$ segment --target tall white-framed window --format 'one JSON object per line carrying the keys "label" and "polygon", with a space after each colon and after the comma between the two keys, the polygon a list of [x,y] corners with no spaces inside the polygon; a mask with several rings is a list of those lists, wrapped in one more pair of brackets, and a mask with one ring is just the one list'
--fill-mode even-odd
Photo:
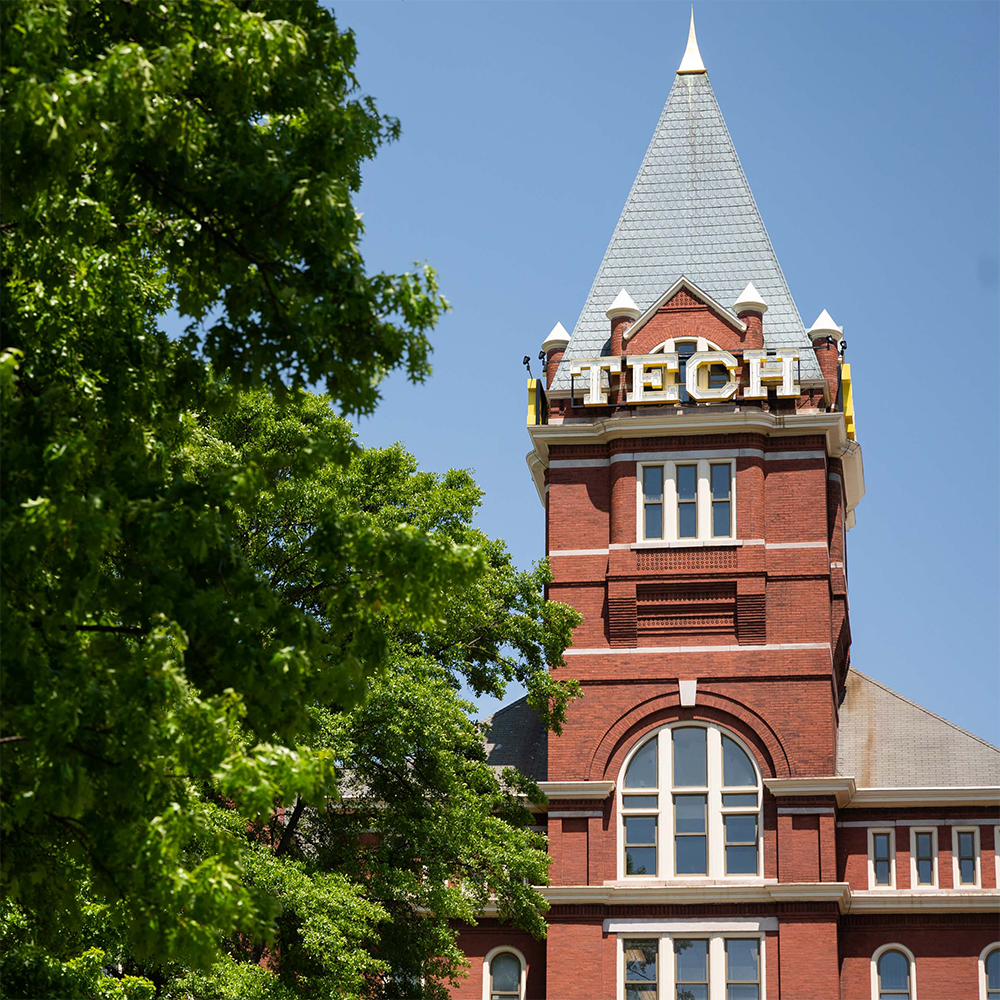
{"label": "tall white-framed window", "polygon": [[978,826],[952,827],[953,884],[955,888],[979,888],[981,884],[980,859],[980,834]]}
{"label": "tall white-framed window", "polygon": [[898,943],[882,945],[872,956],[871,965],[871,978],[872,1000],[917,1000],[915,957],[909,949]]}
{"label": "tall white-framed window", "polygon": [[484,958],[483,975],[483,1000],[525,1000],[527,965],[524,955],[516,948],[505,944],[492,949]]}
{"label": "tall white-framed window", "polygon": [[979,992],[980,1000],[1000,1000],[1000,942],[996,942],[984,948],[979,957]]}
{"label": "tall white-framed window", "polygon": [[639,462],[637,469],[637,537],[639,541],[659,541],[680,543],[732,541],[737,538],[736,511],[736,458],[719,456],[685,460]]}
{"label": "tall white-framed window", "polygon": [[1000,889],[1000,825],[994,827],[994,861],[995,885]]}
{"label": "tall white-framed window", "polygon": [[869,889],[894,889],[896,885],[895,856],[895,828],[868,828],[868,875]]}
{"label": "tall white-framed window", "polygon": [[618,1000],[762,1000],[766,995],[765,962],[765,937],[763,933],[734,931],[727,933],[693,930],[668,933],[618,936]]}
{"label": "tall white-framed window", "polygon": [[710,724],[679,722],[662,727],[641,739],[626,757],[615,791],[620,820],[618,834],[618,873],[620,879],[759,879],[762,875],[762,791],[760,773],[747,747],[733,733]]}
{"label": "tall white-framed window", "polygon": [[938,889],[938,832],[936,827],[910,827],[910,884],[912,889]]}

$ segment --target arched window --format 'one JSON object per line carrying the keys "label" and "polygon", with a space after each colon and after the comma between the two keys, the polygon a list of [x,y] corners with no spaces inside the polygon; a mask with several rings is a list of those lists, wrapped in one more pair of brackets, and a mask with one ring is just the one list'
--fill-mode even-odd
{"label": "arched window", "polygon": [[762,876],[761,825],[762,792],[759,772],[746,747],[732,734],[710,724],[678,723],[659,729],[639,743],[627,756],[618,785],[618,804],[621,818],[619,839],[620,877],[671,878],[753,878]]}
{"label": "arched window", "polygon": [[980,1000],[1000,1000],[1000,942],[988,946],[980,955]]}
{"label": "arched window", "polygon": [[484,959],[484,1000],[524,1000],[523,991],[526,967],[523,955],[514,948],[500,947],[489,952]]}
{"label": "arched window", "polygon": [[[682,338],[670,339],[653,348],[649,353],[677,353],[679,362],[677,380],[680,385],[679,396],[681,402],[690,402],[690,397],[685,387],[687,361],[695,352],[716,351],[723,351],[718,345],[703,338]],[[728,370],[724,365],[713,364],[704,369],[699,380],[703,388],[718,388],[726,385],[730,377]]]}
{"label": "arched window", "polygon": [[897,944],[889,944],[878,949],[872,957],[872,1000],[912,1000],[915,996],[915,962],[913,954],[904,946]]}

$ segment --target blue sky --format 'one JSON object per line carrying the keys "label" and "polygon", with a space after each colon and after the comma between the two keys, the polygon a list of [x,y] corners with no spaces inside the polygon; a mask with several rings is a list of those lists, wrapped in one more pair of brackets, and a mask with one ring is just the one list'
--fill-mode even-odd
{"label": "blue sky", "polygon": [[[1000,671],[998,667],[998,217],[1000,210],[999,6],[993,3],[698,3],[695,10],[700,48],[716,94],[797,305],[807,325],[825,308],[846,328],[868,487],[848,543],[854,666],[976,734],[1000,743]],[[367,227],[363,248],[370,269],[405,269],[415,258],[433,263],[453,310],[435,330],[434,376],[421,387],[390,377],[378,412],[359,426],[365,444],[404,441],[426,469],[472,468],[486,493],[479,524],[508,543],[520,566],[543,555],[542,511],[526,468],[524,353],[533,356],[557,319],[572,330],[658,117],[686,43],[688,5],[677,3],[350,3],[334,6],[341,25],[357,32],[361,88],[402,122],[403,137],[367,168],[359,202]]]}

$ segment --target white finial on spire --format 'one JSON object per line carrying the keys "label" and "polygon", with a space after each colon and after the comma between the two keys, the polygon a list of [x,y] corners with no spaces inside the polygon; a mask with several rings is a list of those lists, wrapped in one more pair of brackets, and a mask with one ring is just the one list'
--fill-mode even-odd
{"label": "white finial on spire", "polygon": [[680,65],[677,70],[677,74],[702,73],[707,72],[701,57],[696,38],[693,8],[692,4],[689,36],[687,46]]}

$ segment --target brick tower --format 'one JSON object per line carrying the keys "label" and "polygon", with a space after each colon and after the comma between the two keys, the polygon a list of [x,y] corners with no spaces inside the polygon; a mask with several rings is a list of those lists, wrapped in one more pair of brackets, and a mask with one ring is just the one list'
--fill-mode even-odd
{"label": "brick tower", "polygon": [[[562,736],[545,735],[523,701],[492,717],[491,763],[516,765],[539,779],[549,798],[545,824],[552,857],[548,940],[539,944],[488,919],[463,939],[473,970],[459,996],[596,1000],[855,1000],[895,996],[945,998],[1000,997],[996,849],[1000,752],[851,669],[845,538],[865,488],[841,331],[825,310],[809,330],[801,321],[743,172],[699,54],[692,21],[689,43],[654,134],[574,331],[547,339],[546,387],[533,386],[528,461],[546,516],[546,548],[554,576],[549,597],[575,606],[584,616],[560,673],[580,679],[584,697],[571,705]],[[989,991],[994,964],[998,993]]]}

